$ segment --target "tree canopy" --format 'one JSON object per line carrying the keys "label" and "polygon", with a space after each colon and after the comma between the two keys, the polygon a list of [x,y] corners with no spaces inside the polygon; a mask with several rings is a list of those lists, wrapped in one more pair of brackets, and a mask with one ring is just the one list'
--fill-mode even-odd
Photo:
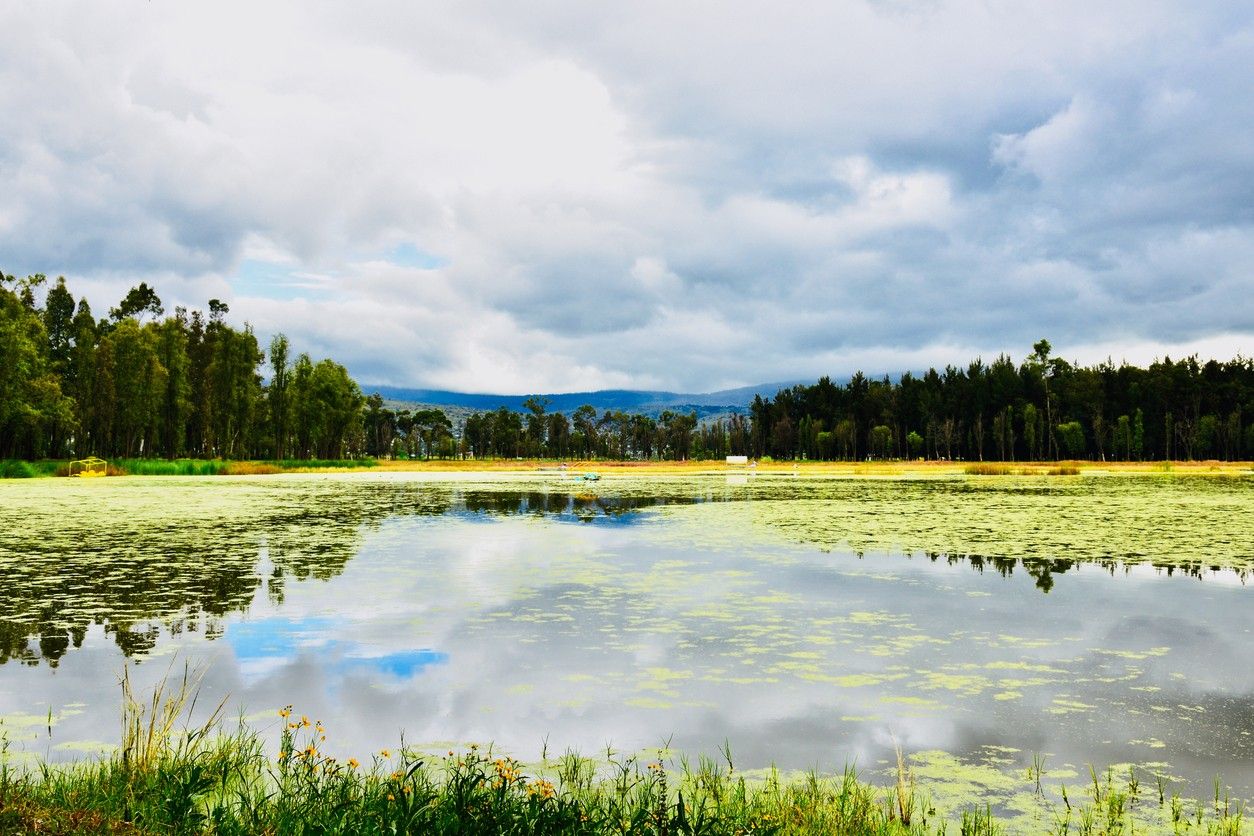
{"label": "tree canopy", "polygon": [[0,458],[111,457],[340,458],[357,456],[660,459],[720,458],[726,455],[824,460],[915,457],[979,460],[1254,458],[1254,361],[1240,356],[1227,362],[1164,358],[1145,368],[1107,362],[1088,367],[1066,362],[1042,338],[1018,366],[1005,354],[993,361],[874,380],[859,372],[842,385],[825,378],[779,391],[773,398],[756,397],[746,412],[701,423],[695,413],[664,410],[657,417],[584,405],[568,414],[549,410],[550,402],[539,396],[526,399],[523,413],[506,409],[470,414],[458,427],[440,408],[388,409],[380,395],[365,396],[342,364],[293,353],[286,337],[278,333],[264,352],[251,328],[228,325],[229,305],[209,299],[207,315],[179,307],[168,317],[156,291],[143,282],[131,289],[105,319],[96,320],[85,297],[76,302],[63,277],[50,286],[42,273],[19,279],[0,273]]}
{"label": "tree canopy", "polygon": [[271,345],[271,381],[264,385],[259,368],[266,357],[250,327],[235,329],[225,322],[228,305],[211,299],[209,316],[179,308],[168,317],[155,290],[143,282],[130,290],[105,320],[95,320],[86,299],[75,301],[62,277],[46,294],[42,308],[36,304],[35,289],[46,283],[42,274],[22,279],[0,276],[0,457],[136,456],[249,458],[292,457],[338,458],[363,454],[363,396],[343,366],[327,359],[315,362],[303,354],[289,361],[286,339],[279,335]]}

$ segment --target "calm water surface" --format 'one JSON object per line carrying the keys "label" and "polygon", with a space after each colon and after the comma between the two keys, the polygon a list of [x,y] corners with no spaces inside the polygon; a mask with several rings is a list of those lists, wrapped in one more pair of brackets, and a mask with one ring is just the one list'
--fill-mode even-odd
{"label": "calm water surface", "polygon": [[264,730],[276,728],[275,709],[287,704],[327,723],[332,752],[357,755],[405,740],[436,747],[491,741],[523,758],[564,749],[634,751],[660,746],[710,754],[727,740],[743,766],[876,768],[898,741],[907,752],[945,751],[963,761],[1021,768],[1039,751],[1060,774],[1110,764],[1141,764],[1206,792],[1219,773],[1240,798],[1254,796],[1254,595],[1246,583],[1254,523],[1254,482],[1249,478],[1121,478],[890,481],[775,477],[607,478],[589,487],[557,476],[479,477],[368,474],[253,478],[53,480],[0,484],[0,728],[18,750],[69,759],[117,738],[120,671],[128,658],[142,687],[185,661],[205,665],[205,702],[222,698]]}

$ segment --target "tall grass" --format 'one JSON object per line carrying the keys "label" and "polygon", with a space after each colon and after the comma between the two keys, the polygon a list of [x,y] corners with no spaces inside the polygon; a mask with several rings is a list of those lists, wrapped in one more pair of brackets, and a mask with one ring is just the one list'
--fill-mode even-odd
{"label": "tall grass", "polygon": [[1051,467],[1013,466],[1009,464],[992,462],[968,463],[963,470],[966,475],[989,476],[1006,476],[1010,475],[1025,476],[1044,475],[1048,476],[1079,475],[1081,471],[1077,463],[1063,462]]}
{"label": "tall grass", "polygon": [[344,460],[312,459],[256,460],[219,460],[184,459],[172,460],[150,459],[122,459],[110,462],[111,472],[115,466],[119,472],[129,475],[150,476],[154,475],[167,476],[251,475],[270,474],[293,471],[360,468],[377,466],[377,460],[370,458]]}
{"label": "tall grass", "polygon": [[[608,755],[598,762],[570,753],[529,766],[472,745],[468,751],[434,755],[407,748],[377,752],[364,763],[333,758],[322,752],[329,731],[322,723],[281,710],[277,758],[268,754],[257,732],[243,725],[224,731],[220,704],[205,721],[187,728],[178,724],[194,707],[196,678],[185,669],[181,680],[159,686],[149,698],[137,699],[123,675],[123,744],[110,756],[60,767],[45,764],[18,771],[0,754],[0,832],[214,833],[459,834],[463,833],[590,834],[848,834],[855,836],[956,833],[984,836],[1005,832],[989,802],[955,812],[952,822],[939,815],[898,752],[895,784],[884,789],[864,781],[851,769],[832,776],[813,772],[788,780],[773,769],[752,780],[737,772],[729,750],[719,759],[649,759]],[[1064,809],[1038,832],[1124,834],[1145,828],[1133,813],[1151,808],[1133,772],[1124,783],[1108,772],[1074,801],[1063,790]],[[1157,810],[1167,830],[1232,834],[1243,833],[1243,814],[1216,790],[1215,805],[1186,806],[1174,795],[1169,801],[1160,783]]]}
{"label": "tall grass", "polygon": [[204,476],[224,474],[230,464],[223,460],[178,459],[175,460],[124,458],[109,461],[109,475],[163,476]]}
{"label": "tall grass", "polygon": [[[252,460],[239,461],[216,459],[182,459],[121,458],[108,460],[107,475],[168,476],[254,475],[332,469],[350,469],[376,467],[378,463],[374,458],[349,459],[293,459],[256,461]],[[29,478],[45,476],[69,476],[69,462],[60,460],[0,460],[0,478]]]}
{"label": "tall grass", "polygon": [[33,463],[20,460],[2,460],[0,463],[0,478],[16,479],[19,478],[32,478],[41,475],[36,469]]}
{"label": "tall grass", "polygon": [[982,462],[969,464],[964,467],[964,473],[970,475],[991,476],[1014,475],[1019,475],[1025,472],[1022,468],[1014,468],[1005,464]]}
{"label": "tall grass", "polygon": [[284,470],[344,469],[351,468],[365,468],[377,466],[378,462],[373,458],[361,458],[357,459],[296,459],[266,460],[265,463],[274,465]]}

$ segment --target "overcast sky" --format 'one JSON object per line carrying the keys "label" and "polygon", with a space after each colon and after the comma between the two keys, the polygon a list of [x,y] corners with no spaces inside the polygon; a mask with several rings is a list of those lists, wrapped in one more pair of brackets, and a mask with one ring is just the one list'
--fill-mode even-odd
{"label": "overcast sky", "polygon": [[1235,2],[943,0],[812,3],[744,2],[327,3],[27,2],[0,3],[0,269],[66,275],[100,315],[138,280],[154,283],[168,308],[221,298],[264,339],[282,329],[299,349],[341,360],[361,382],[519,393],[621,387],[706,391],[752,383],[926,367],[1008,352],[1018,359],[1043,335],[1067,358],[1145,361],[1164,353],[1231,357],[1254,347],[1254,4]]}

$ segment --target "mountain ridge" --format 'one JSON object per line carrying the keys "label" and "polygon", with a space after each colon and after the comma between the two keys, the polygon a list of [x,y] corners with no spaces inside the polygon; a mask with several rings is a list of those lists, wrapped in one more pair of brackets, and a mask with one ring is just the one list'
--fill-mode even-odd
{"label": "mountain ridge", "polygon": [[361,387],[364,392],[378,394],[387,400],[402,404],[420,404],[424,406],[453,407],[477,411],[494,410],[502,406],[513,411],[525,411],[524,403],[530,396],[548,400],[548,411],[568,413],[587,403],[598,410],[619,410],[629,412],[655,413],[667,409],[696,411],[700,414],[746,411],[755,396],[772,397],[781,389],[788,388],[804,381],[787,381],[761,384],[703,393],[681,393],[658,390],[609,389],[580,392],[512,395],[485,393],[469,393],[446,390],[379,385]]}

